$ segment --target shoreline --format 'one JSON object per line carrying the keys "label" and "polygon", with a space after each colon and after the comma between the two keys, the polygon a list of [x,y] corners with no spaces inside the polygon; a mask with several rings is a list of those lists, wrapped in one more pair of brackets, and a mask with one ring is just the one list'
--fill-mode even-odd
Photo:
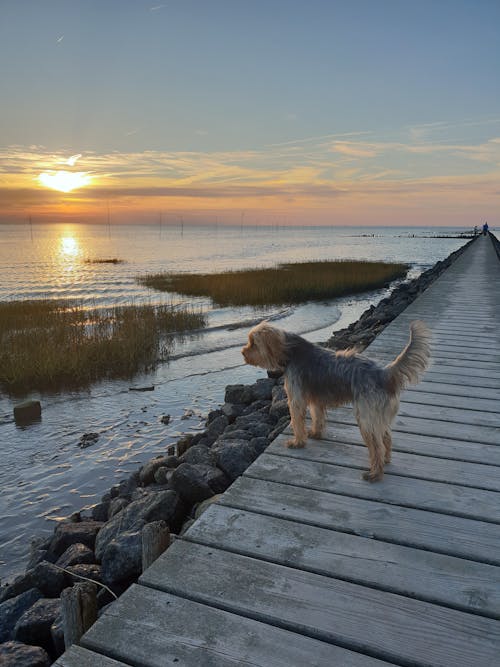
{"label": "shoreline", "polygon": [[[130,476],[111,488],[92,509],[78,512],[57,525],[51,537],[33,541],[30,560],[25,573],[0,589],[0,643],[0,660],[3,648],[12,640],[20,643],[19,650],[31,651],[35,645],[47,656],[40,665],[52,663],[64,649],[60,616],[60,592],[78,581],[81,576],[101,581],[119,595],[141,575],[141,532],[144,525],[162,519],[176,536],[182,534],[200,515],[253,461],[288,424],[289,416],[285,392],[280,378],[261,378],[254,385],[227,385],[222,407],[209,413],[204,432],[182,437],[163,454],[150,460]],[[409,283],[401,284],[376,306],[369,307],[357,321],[332,335],[324,345],[333,349],[352,347],[363,349],[461,254],[473,239]],[[112,601],[110,594],[101,588],[97,598],[100,609]]]}

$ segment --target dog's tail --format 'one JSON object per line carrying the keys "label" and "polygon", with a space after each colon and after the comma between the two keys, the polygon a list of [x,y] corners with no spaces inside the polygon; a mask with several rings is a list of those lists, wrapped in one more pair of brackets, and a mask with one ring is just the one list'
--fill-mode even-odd
{"label": "dog's tail", "polygon": [[418,383],[421,377],[429,365],[430,357],[430,341],[431,335],[429,330],[424,322],[416,320],[410,324],[410,335],[409,342],[397,358],[385,367],[388,379],[388,384],[394,393],[398,393],[408,384],[414,384]]}

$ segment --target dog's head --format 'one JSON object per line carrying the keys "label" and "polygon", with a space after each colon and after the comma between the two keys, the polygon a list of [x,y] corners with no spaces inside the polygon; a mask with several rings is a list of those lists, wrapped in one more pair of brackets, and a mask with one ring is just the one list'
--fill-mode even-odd
{"label": "dog's head", "polygon": [[286,364],[286,333],[282,330],[274,327],[264,321],[250,330],[248,337],[248,343],[242,349],[242,354],[246,363],[269,370],[283,370]]}

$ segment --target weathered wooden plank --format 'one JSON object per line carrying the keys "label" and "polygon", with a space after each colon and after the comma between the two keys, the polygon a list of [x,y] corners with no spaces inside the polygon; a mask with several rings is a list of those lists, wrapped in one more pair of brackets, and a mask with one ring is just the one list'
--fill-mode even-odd
{"label": "weathered wooden plank", "polygon": [[490,406],[492,401],[495,406],[500,405],[500,388],[492,388],[474,387],[461,384],[452,384],[433,381],[427,377],[423,381],[418,384],[407,389],[404,395],[406,400],[409,400],[407,396],[417,393],[424,393],[441,394],[451,396],[457,396],[467,398],[471,398],[475,400],[485,399]]}
{"label": "weathered wooden plank", "polygon": [[428,406],[438,406],[444,408],[450,408],[459,409],[463,411],[473,410],[479,412],[490,412],[500,416],[500,401],[496,400],[471,396],[459,396],[441,393],[432,391],[432,387],[429,391],[429,383],[426,384],[427,391],[421,387],[419,389],[413,388],[406,390],[402,396],[404,403],[413,403]]}
{"label": "weathered wooden plank", "polygon": [[[372,484],[363,480],[359,470],[318,462],[264,453],[244,472],[249,477],[295,485],[311,489],[335,493],[373,500],[384,503],[444,513],[462,517],[492,522],[500,524],[500,495],[493,491],[479,489],[394,475],[388,476],[382,481]],[[368,456],[366,462],[368,467]]]}
{"label": "weathered wooden plank", "polygon": [[73,645],[54,663],[55,667],[126,667],[126,664],[131,664],[117,661],[113,659],[86,649],[77,645]]}
{"label": "weathered wooden plank", "polygon": [[476,387],[500,389],[500,378],[489,378],[479,375],[474,375],[472,371],[467,375],[459,369],[450,367],[446,368],[431,367],[425,374],[424,379],[429,382],[449,383],[453,385],[462,384],[467,387]]}
{"label": "weathered wooden plank", "polygon": [[500,525],[422,510],[386,504],[381,502],[308,489],[301,487],[243,476],[228,489],[220,500],[221,504],[313,525],[418,548],[492,564],[500,565]]}
{"label": "weathered wooden plank", "polygon": [[191,527],[183,537],[188,540],[289,566],[355,582],[495,618],[500,618],[500,588],[497,583],[500,576],[498,567],[388,543],[263,515],[222,506],[215,503]]}
{"label": "weathered wooden plank", "polygon": [[[428,436],[417,433],[406,433],[393,429],[393,452],[399,451],[418,454],[433,457],[480,463],[480,464],[500,466],[500,447],[493,445],[455,440],[444,437]],[[324,433],[324,439],[328,441],[364,445],[357,424],[347,424],[333,421],[327,424]],[[287,434],[292,433],[288,427]]]}
{"label": "weathered wooden plank", "polygon": [[[393,425],[394,430],[423,435],[428,435],[460,440],[467,442],[478,442],[486,444],[498,445],[500,441],[500,428],[491,426],[482,426],[477,424],[455,423],[451,421],[446,421],[403,414],[402,407]],[[356,423],[352,410],[345,408],[336,408],[328,413],[327,419],[329,423]],[[405,406],[404,410],[409,413],[409,408]]]}
{"label": "weathered wooden plank", "polygon": [[[387,465],[385,470],[386,474],[422,479],[500,492],[500,468],[491,469],[488,465],[418,455],[398,451],[394,451],[391,464]],[[365,470],[368,465],[368,450],[362,443],[356,444],[350,444],[330,441],[326,439],[321,440],[309,439],[304,449],[299,450],[291,448],[286,448],[285,443],[291,435],[287,433],[281,435],[270,444],[265,453],[270,454],[331,464]]]}
{"label": "weathered wooden plank", "polygon": [[500,444],[500,412],[489,412],[461,407],[442,406],[434,404],[423,404],[410,402],[406,401],[406,395],[403,393],[399,411],[399,415],[403,416],[424,418],[428,420],[441,420],[447,422],[452,422],[461,425],[475,425],[480,427],[481,429],[490,427],[497,432],[497,437],[496,442]]}
{"label": "weathered wooden plank", "polygon": [[143,574],[141,582],[172,594],[189,597],[206,604],[214,604],[235,613],[240,613],[264,622],[278,623],[293,632],[306,634],[334,644],[340,642],[355,650],[367,652],[379,658],[418,665],[438,664],[444,667],[468,667],[472,664],[489,667],[498,656],[500,645],[500,623],[493,620],[351,583],[209,547],[178,541]]}
{"label": "weathered wooden plank", "polygon": [[[324,642],[219,609],[175,596],[141,585],[132,585],[82,638],[83,645],[93,650],[106,651],[130,664],[142,667],[160,667],[177,664],[187,667],[234,667],[242,665],[288,667],[292,665],[313,665],[327,667],[336,664],[348,667],[385,667],[385,663]],[[185,563],[183,578],[191,568]],[[173,546],[166,551],[163,559]],[[218,602],[224,603],[220,596]]]}

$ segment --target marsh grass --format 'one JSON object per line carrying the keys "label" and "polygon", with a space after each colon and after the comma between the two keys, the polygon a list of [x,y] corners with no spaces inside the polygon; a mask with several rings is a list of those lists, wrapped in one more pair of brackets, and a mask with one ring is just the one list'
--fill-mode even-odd
{"label": "marsh grass", "polygon": [[276,267],[208,274],[182,273],[157,273],[138,277],[137,281],[142,285],[162,291],[175,292],[191,296],[208,296],[219,306],[266,306],[301,303],[313,300],[323,300],[357,293],[382,287],[395,279],[402,278],[409,268],[406,264],[360,261],[317,261],[311,262],[281,264]]}
{"label": "marsh grass", "polygon": [[206,323],[205,315],[187,307],[179,308],[169,305],[131,305],[86,309],[80,302],[49,299],[6,302],[0,304],[0,387],[8,393],[19,395],[32,390],[51,391],[74,388],[84,388],[96,381],[107,378],[129,378],[137,373],[152,369],[160,359],[167,358],[172,334],[203,327]]}
{"label": "marsh grass", "polygon": [[94,259],[88,258],[83,261],[88,264],[119,264],[124,263],[124,259],[112,258],[98,258]]}

